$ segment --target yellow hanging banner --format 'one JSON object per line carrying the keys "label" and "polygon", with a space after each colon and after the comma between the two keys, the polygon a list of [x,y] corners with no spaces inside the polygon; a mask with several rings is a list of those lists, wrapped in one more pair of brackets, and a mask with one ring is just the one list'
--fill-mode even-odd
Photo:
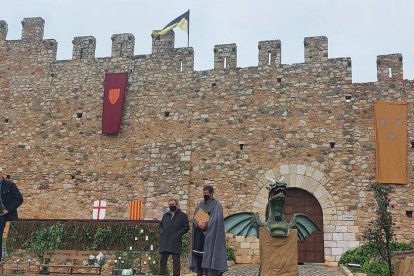
{"label": "yellow hanging banner", "polygon": [[378,101],[374,103],[375,111],[376,146],[376,179],[378,183],[391,184],[407,184],[407,106],[406,102],[394,102]]}

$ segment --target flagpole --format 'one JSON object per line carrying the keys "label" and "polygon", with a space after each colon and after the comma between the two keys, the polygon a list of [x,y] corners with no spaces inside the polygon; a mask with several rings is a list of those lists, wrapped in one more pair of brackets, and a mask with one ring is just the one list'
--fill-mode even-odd
{"label": "flagpole", "polygon": [[102,186],[101,177],[101,138],[102,134],[100,132],[99,135],[99,145],[98,156],[99,164],[98,181],[99,188],[98,197],[99,202],[101,199]]}
{"label": "flagpole", "polygon": [[190,31],[190,9],[188,9],[188,34],[187,32],[188,36],[188,40],[187,47],[189,47],[189,43]]}

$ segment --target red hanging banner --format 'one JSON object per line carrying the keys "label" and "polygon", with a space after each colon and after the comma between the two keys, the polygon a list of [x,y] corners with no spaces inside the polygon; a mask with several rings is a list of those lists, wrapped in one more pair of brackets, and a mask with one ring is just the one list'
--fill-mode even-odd
{"label": "red hanging banner", "polygon": [[120,127],[122,115],[122,111],[125,97],[125,93],[127,84],[128,74],[126,73],[108,73],[105,75],[104,88],[103,113],[102,114],[102,134],[116,134],[120,131]]}

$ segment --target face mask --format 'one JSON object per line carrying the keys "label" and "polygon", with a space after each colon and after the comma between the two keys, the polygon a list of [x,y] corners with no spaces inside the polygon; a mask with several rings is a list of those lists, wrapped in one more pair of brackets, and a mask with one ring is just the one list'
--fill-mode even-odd
{"label": "face mask", "polygon": [[169,208],[171,212],[175,212],[177,210],[177,206],[169,206]]}
{"label": "face mask", "polygon": [[210,196],[208,195],[204,195],[204,201],[208,201],[210,198]]}

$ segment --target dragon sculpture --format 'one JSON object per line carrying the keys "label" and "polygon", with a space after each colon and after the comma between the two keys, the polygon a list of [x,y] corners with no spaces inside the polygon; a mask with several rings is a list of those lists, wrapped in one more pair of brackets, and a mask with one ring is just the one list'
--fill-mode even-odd
{"label": "dragon sculpture", "polygon": [[287,184],[282,180],[277,181],[267,177],[269,181],[269,187],[265,187],[269,190],[268,195],[268,203],[266,207],[266,221],[264,222],[261,220],[258,213],[250,212],[242,212],[231,215],[224,219],[224,223],[226,231],[231,233],[235,236],[254,236],[259,238],[259,227],[266,227],[273,237],[288,237],[290,229],[295,228],[298,230],[298,241],[303,241],[313,233],[320,230],[316,223],[309,217],[307,215],[299,213],[293,215],[289,223],[286,222],[284,216],[284,208],[287,188]]}

